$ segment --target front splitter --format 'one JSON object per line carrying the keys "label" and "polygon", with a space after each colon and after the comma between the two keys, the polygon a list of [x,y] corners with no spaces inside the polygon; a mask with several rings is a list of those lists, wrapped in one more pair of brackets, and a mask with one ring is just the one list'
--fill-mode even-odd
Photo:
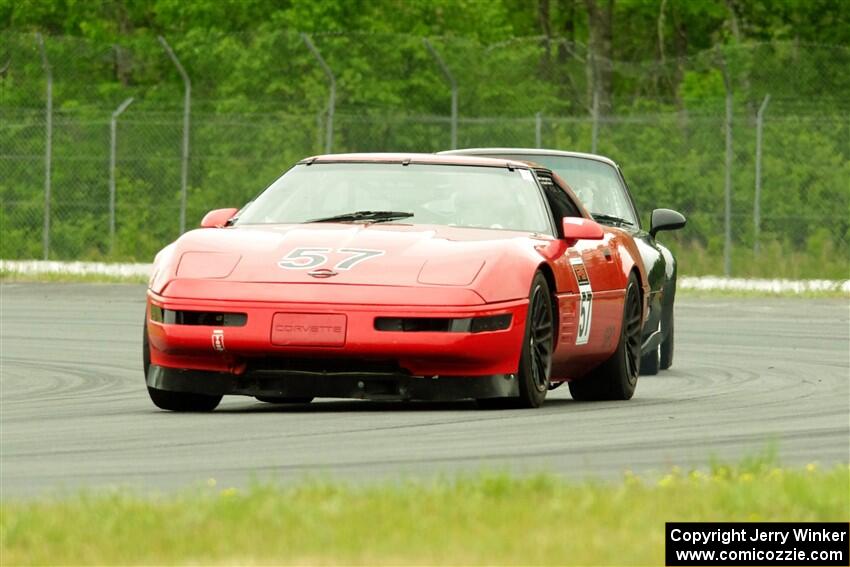
{"label": "front splitter", "polygon": [[450,376],[422,377],[390,373],[301,372],[285,371],[256,371],[238,375],[223,373],[175,369],[150,365],[145,381],[149,387],[169,391],[214,395],[237,395],[290,398],[316,397],[385,400],[417,400],[440,401],[510,397],[519,396],[516,374],[506,374],[479,376]]}

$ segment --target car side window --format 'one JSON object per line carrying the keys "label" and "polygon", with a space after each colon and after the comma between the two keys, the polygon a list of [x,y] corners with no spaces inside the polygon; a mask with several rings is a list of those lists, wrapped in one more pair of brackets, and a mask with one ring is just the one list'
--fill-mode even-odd
{"label": "car side window", "polygon": [[625,177],[622,172],[618,170],[620,184],[624,190],[624,194],[627,196],[632,208],[637,228],[641,228],[642,222],[641,224],[640,212],[639,212],[632,193],[628,184],[625,179]]}
{"label": "car side window", "polygon": [[566,192],[563,191],[554,181],[550,172],[543,170],[535,170],[539,181],[552,213],[554,222],[556,227],[561,227],[563,217],[581,217],[583,216],[579,209]]}

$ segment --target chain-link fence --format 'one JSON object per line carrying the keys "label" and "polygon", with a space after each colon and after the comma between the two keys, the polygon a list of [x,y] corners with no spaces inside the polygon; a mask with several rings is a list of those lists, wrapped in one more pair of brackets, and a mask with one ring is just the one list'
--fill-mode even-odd
{"label": "chain-link fence", "polygon": [[453,147],[497,146],[542,147],[603,153],[620,162],[645,219],[652,207],[674,207],[690,217],[686,230],[663,237],[679,252],[683,273],[847,278],[850,267],[850,103],[844,93],[850,92],[850,48],[772,42],[720,48],[691,57],[638,63],[605,61],[609,85],[589,82],[588,66],[600,62],[582,45],[551,38],[522,38],[489,47],[470,40],[374,34],[315,35],[282,32],[269,35],[191,37],[169,42],[140,39],[121,46],[102,45],[73,38],[0,33],[0,258],[150,260],[156,251],[179,234],[183,220],[190,229],[208,209],[241,205],[302,157],[327,151],[436,151]]}

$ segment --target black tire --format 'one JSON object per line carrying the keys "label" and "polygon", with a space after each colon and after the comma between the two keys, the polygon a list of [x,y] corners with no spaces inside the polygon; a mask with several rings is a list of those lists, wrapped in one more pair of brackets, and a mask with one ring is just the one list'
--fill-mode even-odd
{"label": "black tire", "polygon": [[476,401],[477,409],[488,410],[514,409],[519,407],[517,400],[519,399],[517,398],[496,397],[498,398],[487,398],[477,399]]}
{"label": "black tire", "polygon": [[673,365],[674,345],[674,319],[672,311],[669,318],[667,336],[660,346],[660,368],[664,370],[668,369]]}
{"label": "black tire", "polygon": [[143,339],[142,358],[144,375],[146,379],[151,362],[150,357],[150,351],[148,335],[147,324],[147,313],[146,311],[143,327]]}
{"label": "black tire", "polygon": [[639,283],[636,275],[632,272],[627,283],[620,339],[617,348],[612,356],[583,378],[568,383],[572,397],[577,400],[628,400],[633,396],[640,370],[640,350],[642,330],[642,315]]}
{"label": "black tire", "polygon": [[[151,400],[158,408],[171,411],[186,412],[206,412],[214,410],[220,403],[222,396],[213,396],[181,392],[173,392],[147,387],[148,392]],[[147,328],[147,321],[145,321],[143,332],[143,351],[142,356],[144,373],[146,378],[150,365],[150,351]]]}
{"label": "black tire", "polygon": [[554,341],[554,317],[551,293],[546,278],[539,272],[534,276],[529,294],[529,303],[519,367],[517,375],[519,391],[519,398],[491,398],[478,400],[478,406],[483,409],[526,408],[537,408],[541,406],[549,389]]}
{"label": "black tire", "polygon": [[222,395],[214,396],[182,392],[174,392],[148,387],[148,393],[153,403],[160,409],[179,412],[208,412],[214,410],[219,404],[222,398]]}
{"label": "black tire", "polygon": [[648,352],[641,357],[640,368],[640,375],[657,375],[659,371],[659,347],[657,347],[650,352]]}
{"label": "black tire", "polygon": [[257,400],[265,403],[276,404],[305,404],[310,403],[313,399],[313,397],[278,397],[256,396]]}

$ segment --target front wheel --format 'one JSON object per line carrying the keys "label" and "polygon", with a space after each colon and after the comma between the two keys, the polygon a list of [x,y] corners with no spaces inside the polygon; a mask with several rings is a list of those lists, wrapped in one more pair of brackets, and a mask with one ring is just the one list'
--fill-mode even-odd
{"label": "front wheel", "polygon": [[171,411],[184,412],[208,412],[214,410],[219,404],[222,398],[222,395],[214,396],[182,392],[174,392],[148,387],[148,392],[152,401],[158,408]]}
{"label": "front wheel", "polygon": [[633,272],[629,278],[626,290],[620,339],[616,350],[612,356],[583,378],[568,383],[572,397],[577,400],[627,400],[633,396],[640,370],[641,357],[640,353],[642,328],[642,319],[640,289],[637,277]]}
{"label": "front wheel", "polygon": [[659,346],[652,350],[653,351],[648,352],[641,357],[640,368],[640,375],[657,375],[659,371]]}
{"label": "front wheel", "polygon": [[660,368],[665,370],[670,368],[673,362],[674,346],[674,320],[672,312],[669,319],[667,336],[660,346]]}
{"label": "front wheel", "polygon": [[[158,408],[171,411],[186,412],[206,412],[214,410],[220,403],[222,396],[215,396],[162,390],[151,387],[147,387],[150,399]],[[143,370],[146,378],[151,364],[150,355],[150,348],[147,327],[147,321],[145,321],[143,332],[143,350],[142,354]]]}
{"label": "front wheel", "polygon": [[523,348],[520,363],[519,373],[520,407],[536,408],[541,406],[549,389],[554,339],[554,333],[552,301],[548,284],[544,276],[538,272],[532,282]]}
{"label": "front wheel", "polygon": [[519,398],[501,398],[481,399],[477,401],[480,408],[484,409],[523,408],[536,408],[541,406],[549,389],[554,341],[554,316],[551,295],[548,284],[542,273],[537,272],[532,281],[518,373]]}

